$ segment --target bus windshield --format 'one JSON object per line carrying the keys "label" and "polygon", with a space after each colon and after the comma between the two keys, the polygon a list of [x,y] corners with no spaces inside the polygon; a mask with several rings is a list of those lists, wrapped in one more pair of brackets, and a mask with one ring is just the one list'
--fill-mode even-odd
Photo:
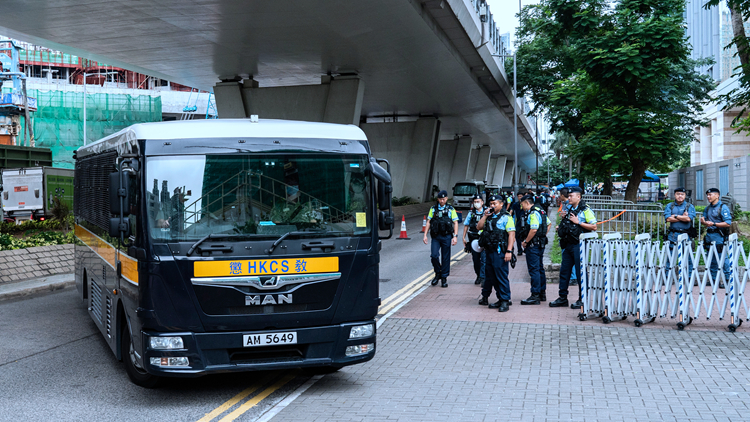
{"label": "bus windshield", "polygon": [[371,221],[369,177],[365,173],[367,157],[363,155],[349,155],[287,154],[281,155],[257,154],[158,156],[147,157],[145,177],[147,190],[146,195],[149,233],[154,240],[160,242],[195,240],[211,234],[239,234],[278,237],[288,232],[308,231],[339,236],[362,235],[370,232]]}
{"label": "bus windshield", "polygon": [[473,184],[457,184],[454,188],[454,195],[471,195],[477,193],[477,186]]}

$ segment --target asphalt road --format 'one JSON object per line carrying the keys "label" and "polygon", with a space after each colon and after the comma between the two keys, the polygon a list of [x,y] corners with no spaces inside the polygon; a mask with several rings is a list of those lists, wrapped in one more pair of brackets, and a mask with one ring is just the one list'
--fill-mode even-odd
{"label": "asphalt road", "polygon": [[[215,375],[192,379],[168,379],[156,390],[143,389],[130,383],[122,363],[117,361],[89,316],[74,288],[45,295],[0,304],[0,421],[95,420],[139,421],[150,420],[186,421],[211,420],[255,420],[311,379],[311,373],[289,371]],[[421,226],[422,217],[407,219],[407,232],[411,240],[397,240],[398,229],[392,239],[384,241],[381,256],[380,282],[381,296],[384,300],[431,269],[428,246],[422,242]],[[242,400],[255,394],[268,395],[255,405],[237,409],[232,400]],[[453,248],[452,255],[461,250],[459,245]]]}

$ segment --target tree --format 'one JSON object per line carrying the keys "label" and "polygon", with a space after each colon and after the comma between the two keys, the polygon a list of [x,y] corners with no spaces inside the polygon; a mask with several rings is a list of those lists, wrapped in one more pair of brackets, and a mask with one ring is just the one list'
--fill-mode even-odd
{"label": "tree", "polygon": [[690,59],[689,45],[683,29],[684,0],[621,0],[612,7],[606,2],[595,0],[542,0],[538,5],[526,6],[521,15],[518,52],[519,84],[536,105],[547,110],[553,129],[564,130],[577,140],[567,153],[581,164],[581,175],[607,181],[613,173],[630,174],[625,199],[636,201],[638,188],[647,168],[655,168],[677,160],[677,156],[693,139],[693,127],[705,123],[697,118],[712,86],[710,79],[694,70],[702,62]]}
{"label": "tree", "polygon": [[538,178],[536,173],[533,175],[533,179],[540,184],[545,183],[549,180],[550,182],[550,186],[555,186],[565,182],[568,180],[567,175],[567,169],[565,164],[553,154],[550,154],[539,167]]}
{"label": "tree", "polygon": [[[750,0],[727,0],[727,5],[730,11],[733,33],[733,38],[725,48],[729,48],[733,44],[736,48],[736,55],[740,60],[740,66],[733,70],[733,76],[738,76],[738,86],[729,92],[718,97],[717,101],[724,104],[723,109],[728,110],[740,107],[740,112],[731,123],[740,131],[750,131],[750,117],[747,117],[750,100],[750,44],[744,28],[744,23],[750,15]],[[704,8],[717,7],[721,0],[711,0],[704,4]]]}

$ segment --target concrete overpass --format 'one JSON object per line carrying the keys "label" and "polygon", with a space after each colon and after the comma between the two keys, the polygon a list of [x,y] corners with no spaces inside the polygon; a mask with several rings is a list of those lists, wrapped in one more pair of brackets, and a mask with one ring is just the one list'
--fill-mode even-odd
{"label": "concrete overpass", "polygon": [[[308,1],[212,0],[190,1],[143,0],[131,2],[60,0],[53,2],[5,1],[0,19],[1,34],[191,86],[214,91],[220,118],[233,118],[257,114],[264,118],[282,118],[357,124],[368,134],[374,153],[392,161],[394,177],[394,195],[426,199],[433,184],[448,190],[458,179],[475,178],[506,186],[512,185],[514,162],[513,108],[515,103],[511,83],[503,70],[502,46],[494,21],[478,0],[399,0],[357,1],[335,0]],[[535,167],[534,127],[523,115],[519,120],[518,165],[521,184]]]}

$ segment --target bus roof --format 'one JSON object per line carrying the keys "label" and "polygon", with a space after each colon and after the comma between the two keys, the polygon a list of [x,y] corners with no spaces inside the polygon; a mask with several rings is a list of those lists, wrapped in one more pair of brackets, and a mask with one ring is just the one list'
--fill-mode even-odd
{"label": "bus roof", "polygon": [[246,119],[207,119],[203,120],[173,121],[135,124],[91,144],[81,147],[78,151],[79,156],[94,154],[113,148],[120,150],[127,150],[133,147],[136,140],[165,140],[199,138],[287,138],[328,139],[362,141],[367,139],[363,131],[359,127],[352,125],[269,119],[260,119],[256,122]]}

